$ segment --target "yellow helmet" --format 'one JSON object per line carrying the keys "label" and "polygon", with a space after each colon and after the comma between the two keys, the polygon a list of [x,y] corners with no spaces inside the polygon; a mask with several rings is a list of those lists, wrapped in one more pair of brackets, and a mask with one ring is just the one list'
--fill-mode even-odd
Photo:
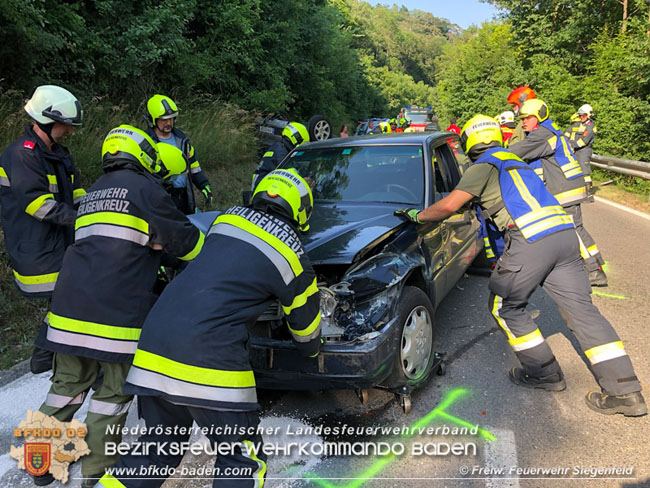
{"label": "yellow helmet", "polygon": [[156,94],[147,101],[147,110],[149,117],[147,117],[147,122],[155,126],[156,119],[166,119],[173,118],[178,116],[178,107],[172,99],[164,95]]}
{"label": "yellow helmet", "polygon": [[275,212],[294,221],[302,232],[309,230],[308,222],[313,208],[313,196],[310,187],[294,168],[274,170],[261,180],[254,192],[252,198],[252,207],[256,209],[271,213]]}
{"label": "yellow helmet", "polygon": [[155,142],[143,131],[135,127],[128,125],[122,125],[111,130],[106,137],[102,146],[102,166],[105,170],[115,165],[116,161],[127,160],[138,164],[145,168],[149,173],[157,174],[161,174],[161,168],[158,150]]}
{"label": "yellow helmet", "polygon": [[480,154],[490,147],[502,147],[503,137],[499,123],[494,119],[485,115],[477,114],[465,123],[461,131],[460,142],[465,154],[473,160],[477,159]]}
{"label": "yellow helmet", "polygon": [[524,118],[528,116],[535,116],[540,123],[549,118],[549,111],[547,106],[545,102],[540,99],[536,98],[534,99],[526,100],[522,105],[519,111],[519,119]]}
{"label": "yellow helmet", "polygon": [[182,151],[176,147],[170,144],[159,142],[157,146],[161,162],[167,170],[167,173],[163,176],[166,178],[172,175],[179,175],[185,173],[187,170],[187,161]]}
{"label": "yellow helmet", "polygon": [[308,130],[304,125],[296,122],[290,122],[283,130],[281,135],[285,137],[296,147],[304,143],[309,142],[310,139]]}

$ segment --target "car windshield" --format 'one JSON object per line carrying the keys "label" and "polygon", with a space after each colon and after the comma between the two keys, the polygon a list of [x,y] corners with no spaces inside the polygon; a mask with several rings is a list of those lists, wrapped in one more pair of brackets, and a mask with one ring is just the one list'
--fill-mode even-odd
{"label": "car windshield", "polygon": [[295,168],[302,177],[311,179],[315,184],[313,191],[315,199],[335,201],[386,202],[419,205],[423,203],[424,184],[422,147],[418,145],[379,145],[375,146],[337,147],[308,149],[296,151],[280,166],[284,168]]}
{"label": "car windshield", "polygon": [[428,121],[428,117],[427,113],[425,113],[419,112],[421,113],[406,112],[405,117],[406,119],[410,120],[412,124],[426,124]]}

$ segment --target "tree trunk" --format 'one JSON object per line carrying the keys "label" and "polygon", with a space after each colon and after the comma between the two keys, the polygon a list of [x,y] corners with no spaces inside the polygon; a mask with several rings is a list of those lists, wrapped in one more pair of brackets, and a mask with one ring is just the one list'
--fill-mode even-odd
{"label": "tree trunk", "polygon": [[627,21],[628,17],[628,0],[622,0],[621,2],[623,6],[623,14],[622,18],[623,22],[622,23],[621,32],[624,33],[626,32]]}

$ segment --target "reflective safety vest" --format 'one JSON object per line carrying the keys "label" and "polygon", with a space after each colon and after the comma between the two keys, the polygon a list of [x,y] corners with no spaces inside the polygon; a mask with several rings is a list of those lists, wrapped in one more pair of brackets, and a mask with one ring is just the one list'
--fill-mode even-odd
{"label": "reflective safety vest", "polygon": [[551,119],[547,119],[539,124],[554,133],[555,138],[551,138],[548,142],[555,150],[554,158],[561,169],[566,179],[571,180],[579,177],[583,175],[581,168],[572,151],[566,138],[556,124]]}
{"label": "reflective safety vest", "polygon": [[572,219],[563,209],[556,200],[547,190],[544,185],[527,164],[513,154],[500,148],[491,148],[484,152],[473,164],[491,164],[499,170],[499,182],[502,199],[502,203],[483,211],[483,218],[489,218],[504,207],[513,219],[516,226],[528,242],[534,242],[546,236],[562,230],[575,228]]}
{"label": "reflective safety vest", "polygon": [[30,298],[49,298],[53,292],[60,270],[65,250],[73,241],[73,228],[76,215],[74,206],[86,192],[80,187],[79,174],[67,149],[59,144],[54,144],[51,151],[29,125],[22,135],[9,146],[0,157],[0,218],[4,232],[6,246],[14,276],[14,283],[23,295]]}
{"label": "reflective safety vest", "polygon": [[[173,403],[209,408],[248,411],[258,409],[254,376],[249,359],[249,331],[262,313],[279,300],[278,322],[284,314],[296,353],[307,356],[318,352],[320,345],[320,296],[315,274],[294,228],[284,221],[272,215],[245,207],[232,207],[216,218],[209,230],[202,253],[167,286],[146,319],[124,391],[139,395],[160,396]],[[287,340],[282,347],[291,348],[291,343]]]}
{"label": "reflective safety vest", "polygon": [[109,172],[100,177],[81,200],[75,225],[75,243],[68,248],[52,298],[50,311],[45,320],[48,326],[46,336],[36,339],[39,347],[56,352],[110,362],[130,362],[136,349],[142,323],[155,300],[154,287],[162,255],[161,247],[166,253],[184,260],[192,260],[201,250],[204,239],[200,231],[178,210],[158,179],[141,169],[135,169],[130,161],[124,160],[126,167]]}

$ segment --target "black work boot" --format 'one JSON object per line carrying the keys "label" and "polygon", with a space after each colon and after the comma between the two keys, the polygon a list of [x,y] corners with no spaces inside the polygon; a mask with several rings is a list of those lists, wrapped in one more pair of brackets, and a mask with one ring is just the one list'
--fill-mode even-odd
{"label": "black work boot", "polygon": [[525,374],[523,368],[514,367],[509,373],[509,377],[513,383],[529,388],[543,389],[549,391],[562,391],[566,389],[566,384],[563,373],[561,371],[542,377],[536,377]]}
{"label": "black work boot", "polygon": [[92,488],[98,483],[100,478],[104,477],[104,473],[97,473],[99,474],[87,475],[82,475],[83,479],[81,484],[81,488]]}
{"label": "black work boot", "polygon": [[608,287],[608,282],[607,277],[604,271],[601,268],[596,270],[589,272],[589,278],[591,286],[604,287]]}
{"label": "black work boot", "polygon": [[39,486],[45,486],[50,484],[55,481],[55,479],[49,471],[45,473],[45,474],[37,476],[32,476],[34,484],[34,485]]}
{"label": "black work boot", "polygon": [[48,351],[35,346],[32,356],[30,360],[30,369],[33,374],[37,374],[42,373],[48,371],[52,369],[54,352]]}
{"label": "black work boot", "polygon": [[590,391],[585,398],[586,404],[593,410],[599,413],[607,415],[620,414],[633,417],[646,415],[648,411],[644,398],[640,392],[636,392],[623,395],[610,396],[600,392]]}

